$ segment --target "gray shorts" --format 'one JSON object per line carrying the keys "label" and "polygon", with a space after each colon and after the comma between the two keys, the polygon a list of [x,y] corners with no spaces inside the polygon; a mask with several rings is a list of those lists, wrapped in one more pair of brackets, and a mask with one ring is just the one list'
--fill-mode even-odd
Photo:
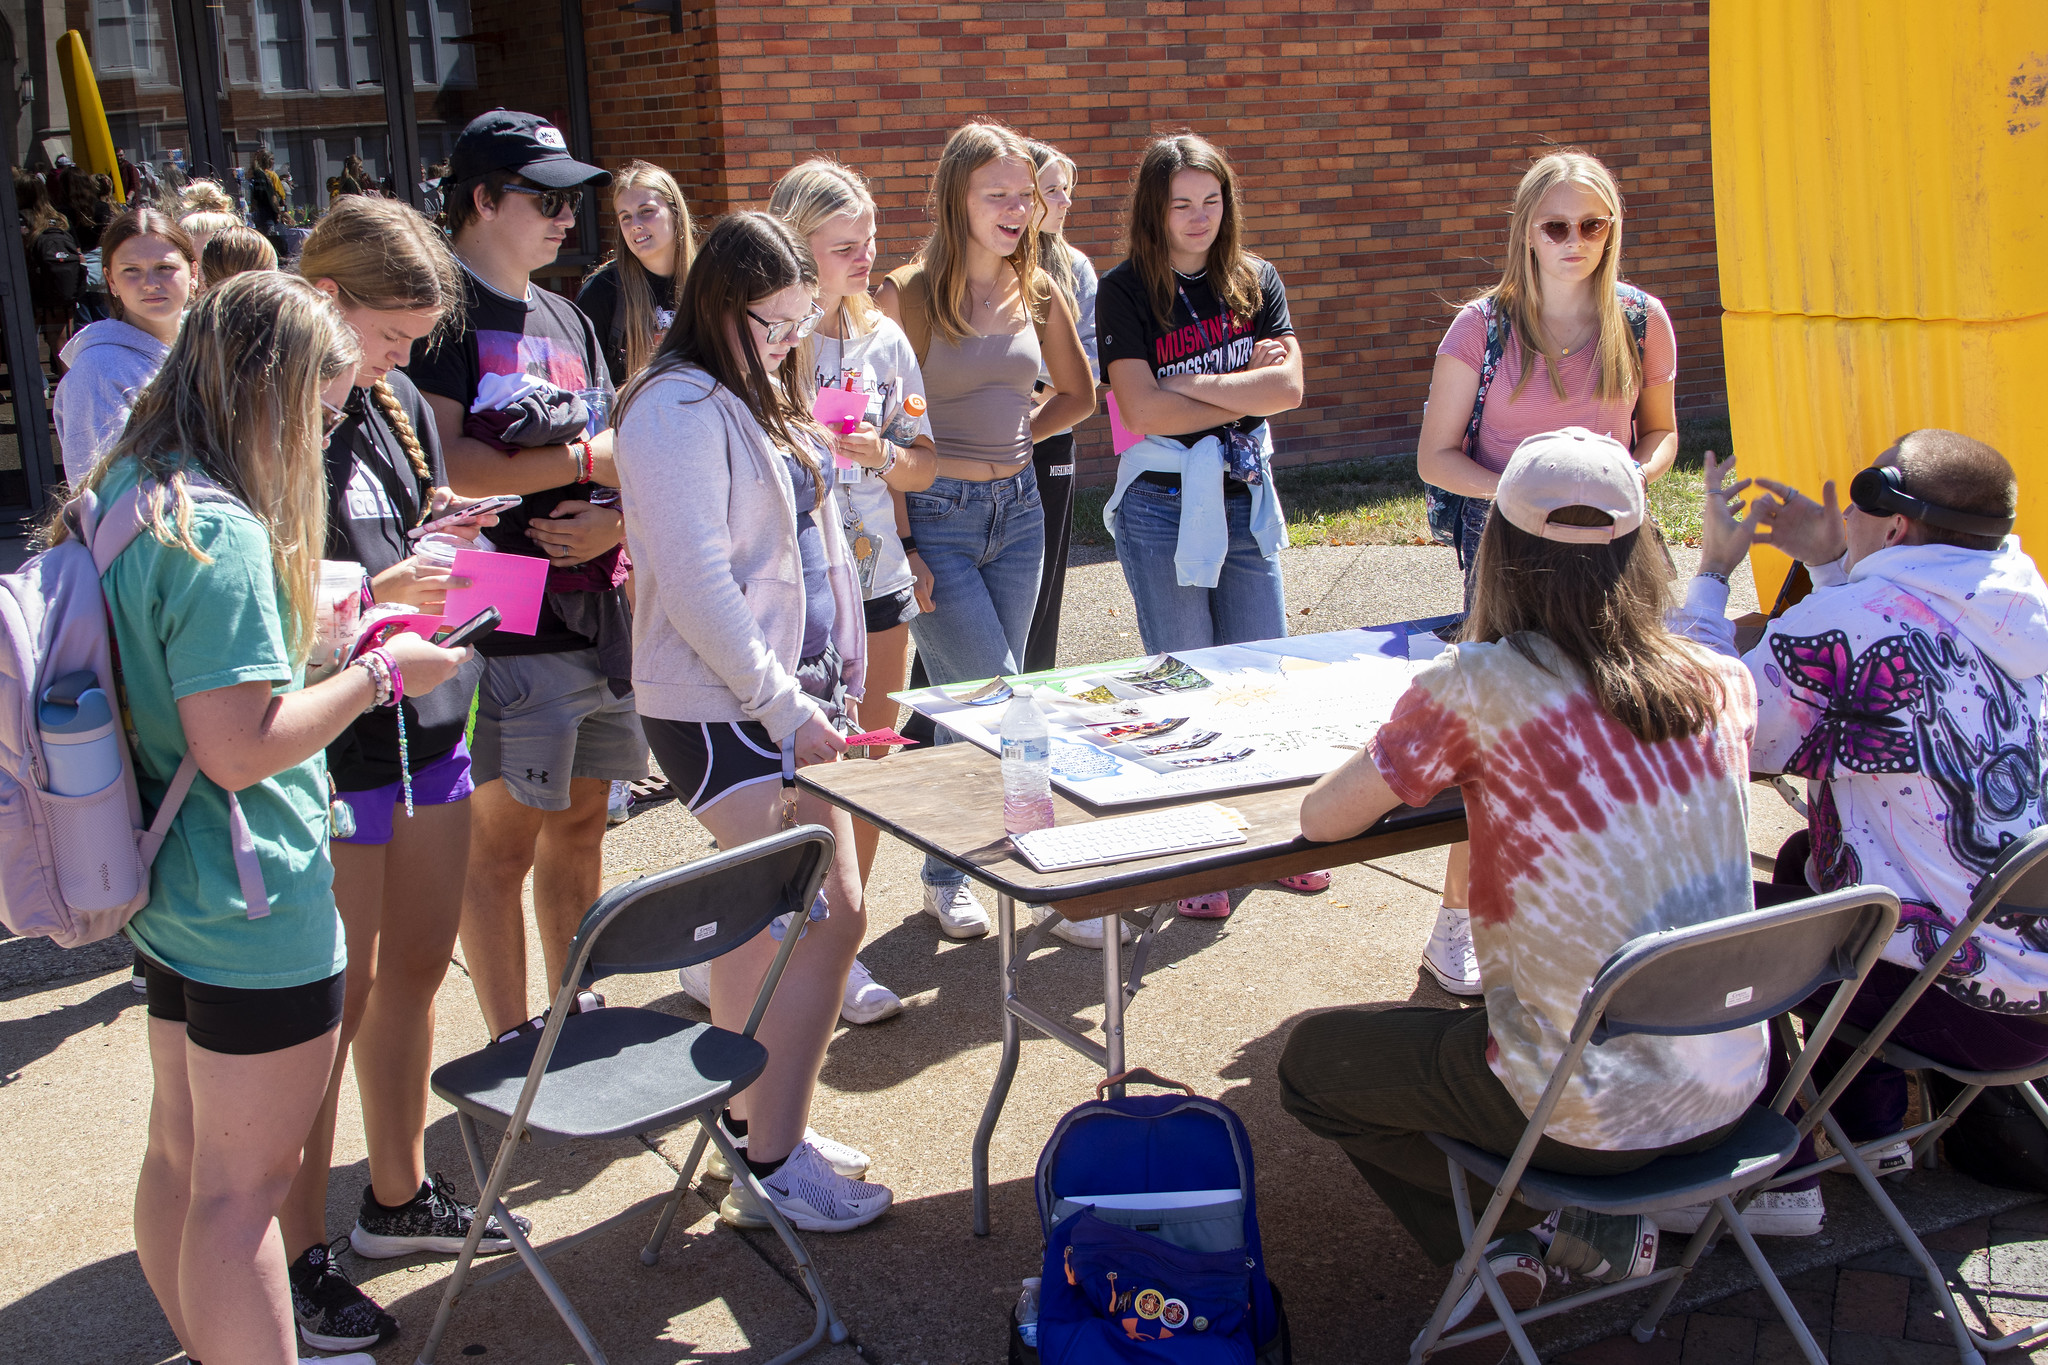
{"label": "gray shorts", "polygon": [[471,753],[476,784],[502,777],[515,800],[536,810],[559,811],[569,808],[571,779],[636,780],[647,774],[648,750],[632,697],[614,697],[593,648],[559,653],[495,657],[488,659],[479,694]]}

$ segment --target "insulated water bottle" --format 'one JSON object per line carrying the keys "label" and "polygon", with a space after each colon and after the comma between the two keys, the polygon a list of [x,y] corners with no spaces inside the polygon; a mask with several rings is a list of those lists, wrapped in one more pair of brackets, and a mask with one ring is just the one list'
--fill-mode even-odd
{"label": "insulated water bottle", "polygon": [[38,707],[39,732],[48,769],[48,790],[62,796],[85,796],[102,790],[121,778],[120,743],[115,733],[115,716],[109,699],[91,670],[80,670],[59,677],[46,689]]}

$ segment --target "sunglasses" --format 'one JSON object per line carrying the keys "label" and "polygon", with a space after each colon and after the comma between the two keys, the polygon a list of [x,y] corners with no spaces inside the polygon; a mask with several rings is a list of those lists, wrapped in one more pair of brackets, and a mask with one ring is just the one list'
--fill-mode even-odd
{"label": "sunglasses", "polygon": [[804,318],[792,321],[768,322],[748,308],[747,313],[749,318],[764,329],[766,340],[771,346],[792,338],[800,340],[809,336],[815,329],[825,312],[814,299],[810,314]]}
{"label": "sunglasses", "polygon": [[322,429],[323,439],[331,436],[349,418],[345,408],[326,402],[323,398],[322,402],[323,414]]}
{"label": "sunglasses", "polygon": [[534,197],[538,200],[538,207],[543,217],[551,219],[558,217],[576,203],[581,190],[546,190],[509,182],[503,188],[507,191]]}
{"label": "sunglasses", "polygon": [[1571,239],[1575,227],[1580,239],[1588,243],[1595,243],[1603,239],[1614,220],[1608,217],[1593,217],[1576,222],[1560,219],[1544,220],[1537,225],[1540,232],[1552,244],[1563,245]]}

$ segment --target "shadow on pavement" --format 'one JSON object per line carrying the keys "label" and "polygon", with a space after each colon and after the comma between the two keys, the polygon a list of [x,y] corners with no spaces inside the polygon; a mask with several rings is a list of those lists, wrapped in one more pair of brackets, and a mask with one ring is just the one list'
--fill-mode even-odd
{"label": "shadow on pavement", "polygon": [[[80,1002],[21,1019],[0,1021],[0,1088],[12,1084],[28,1066],[55,1051],[70,1038],[88,1030],[110,1026],[126,1008],[143,1008],[143,998],[132,990],[125,972],[115,983]],[[24,996],[36,993],[31,989],[20,992]]]}

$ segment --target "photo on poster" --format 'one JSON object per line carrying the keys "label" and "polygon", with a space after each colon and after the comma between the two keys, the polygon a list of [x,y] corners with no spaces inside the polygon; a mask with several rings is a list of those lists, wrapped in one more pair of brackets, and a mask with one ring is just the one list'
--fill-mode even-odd
{"label": "photo on poster", "polygon": [[1172,655],[1166,655],[1155,665],[1142,671],[1117,675],[1113,680],[1149,693],[1166,694],[1193,691],[1210,687],[1212,683],[1210,679],[1182,660]]}

